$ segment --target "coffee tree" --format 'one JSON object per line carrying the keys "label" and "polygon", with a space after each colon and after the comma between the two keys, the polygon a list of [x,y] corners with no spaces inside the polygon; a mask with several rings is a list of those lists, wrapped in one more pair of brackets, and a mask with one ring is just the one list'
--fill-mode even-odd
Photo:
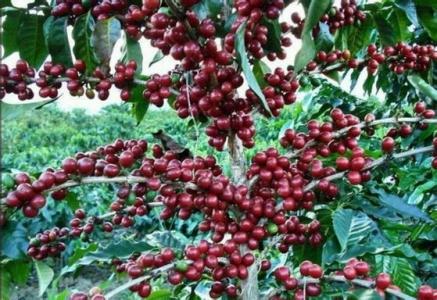
{"label": "coffee tree", "polygon": [[[302,0],[303,15],[288,10],[291,0],[142,0],[55,0],[50,4],[37,0],[25,9],[13,7],[8,1],[2,4],[4,36],[2,43],[5,56],[18,51],[20,58],[15,65],[0,64],[0,98],[15,97],[23,101],[21,105],[2,103],[3,108],[11,111],[36,106],[25,102],[36,94],[55,102],[63,86],[72,95],[105,100],[111,95],[127,102],[139,123],[144,117],[149,105],[172,107],[180,118],[189,120],[196,129],[202,128],[199,138],[208,140],[212,153],[227,152],[231,165],[210,155],[201,157],[167,140],[152,146],[146,140],[118,140],[90,151],[73,154],[35,178],[23,172],[3,178],[4,191],[0,217],[2,228],[15,219],[36,217],[49,201],[62,202],[76,186],[92,184],[116,184],[113,201],[104,215],[89,215],[85,209],[77,209],[68,224],[59,224],[30,238],[26,253],[42,270],[42,260],[57,261],[72,240],[79,239],[83,242],[82,262],[110,264],[114,273],[128,275],[118,287],[70,292],[70,299],[112,299],[129,290],[141,297],[188,299],[224,298],[257,299],[355,298],[436,299],[435,210],[437,148],[435,107],[437,92],[433,86],[436,81],[436,3],[423,0],[393,0],[370,3],[365,1],[345,0],[335,4],[324,0]],[[281,118],[281,110],[293,107],[293,118],[285,121],[279,136],[280,147],[256,148],[257,141],[263,140],[255,128],[260,120]],[[142,48],[149,43],[157,51],[151,63],[171,57],[175,64],[168,73],[148,74],[143,68]],[[176,231],[150,232],[140,223],[146,217],[165,224],[194,224],[189,238]],[[363,100],[339,88],[347,83],[360,86],[365,93],[382,95],[384,102],[373,96]],[[121,57],[113,58],[113,47],[119,41],[123,48]],[[302,43],[293,61],[287,56],[288,50]],[[86,250],[85,244],[100,241],[99,249]],[[107,246],[105,235],[115,240]],[[164,286],[171,292],[159,294]]]}

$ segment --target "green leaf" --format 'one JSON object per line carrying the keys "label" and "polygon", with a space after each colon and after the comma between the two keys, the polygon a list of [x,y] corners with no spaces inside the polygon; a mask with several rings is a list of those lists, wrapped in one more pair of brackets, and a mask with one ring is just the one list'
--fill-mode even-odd
{"label": "green leaf", "polygon": [[298,53],[297,53],[294,64],[294,67],[297,72],[305,68],[308,63],[315,57],[316,53],[316,48],[315,43],[311,36],[307,35],[304,35],[302,41],[302,46]]}
{"label": "green leaf", "polygon": [[76,209],[80,208],[80,200],[79,202],[77,193],[71,191],[70,190],[65,198],[65,200],[70,209],[73,211],[78,210]]}
{"label": "green leaf", "polygon": [[263,45],[263,48],[269,52],[280,52],[282,49],[281,42],[281,28],[278,20],[271,20],[265,17],[264,16],[261,20],[261,24],[267,27],[268,31],[267,36],[267,41],[265,45]]}
{"label": "green leaf", "polygon": [[180,250],[184,250],[186,246],[189,242],[188,238],[181,233],[177,231],[156,231],[147,235],[147,239],[149,243],[153,246],[161,248],[171,248]]}
{"label": "green leaf", "polygon": [[322,51],[329,52],[332,48],[334,44],[334,39],[331,33],[330,32],[329,27],[326,23],[319,22],[319,26],[320,30],[317,37],[316,42],[316,48],[318,51]]}
{"label": "green leaf", "polygon": [[17,28],[19,28],[21,21],[24,14],[23,10],[17,10],[10,10],[4,13],[4,18],[2,34],[2,40],[1,40],[3,48],[3,58],[5,58],[11,54],[18,51],[17,32]]}
{"label": "green leaf", "polygon": [[132,109],[132,112],[135,117],[136,121],[138,126],[144,118],[147,112],[149,104],[149,102],[144,101],[134,102]]}
{"label": "green leaf", "polygon": [[[138,253],[146,251],[153,249],[148,242],[144,241],[135,241],[123,239],[121,240],[112,241],[106,245],[99,245],[99,247],[96,251],[88,252],[82,257],[73,263],[72,265],[66,266],[61,270],[61,276],[75,271],[81,266],[87,266],[92,264],[97,261],[98,262],[109,262],[115,257],[122,259],[129,257],[134,253]],[[87,251],[83,249],[79,251]],[[81,253],[77,254],[80,256]]]}
{"label": "green leaf", "polygon": [[245,45],[244,35],[246,26],[246,22],[241,24],[236,33],[235,42],[235,46],[237,57],[239,64],[243,70],[247,82],[249,86],[259,98],[262,105],[265,110],[271,115],[271,112],[264,95],[251,69],[246,50]]}
{"label": "green leaf", "polygon": [[370,218],[365,214],[361,212],[357,212],[350,209],[340,209],[336,210],[333,216],[333,225],[334,231],[339,242],[341,247],[342,251],[346,250],[349,246],[357,244],[362,240],[367,237],[372,229],[374,224]]}
{"label": "green leaf", "polygon": [[413,33],[408,30],[409,23],[407,17],[404,12],[398,9],[394,9],[390,16],[388,20],[392,26],[395,36],[395,40],[398,41],[407,41],[411,38],[412,34]]}
{"label": "green leaf", "polygon": [[401,214],[402,216],[406,216],[415,218],[420,219],[426,221],[431,221],[430,217],[423,211],[417,207],[413,205],[408,204],[396,195],[386,193],[383,189],[372,188],[371,191],[379,195],[378,200],[384,205],[388,207],[396,212]]}
{"label": "green leaf", "polygon": [[371,95],[372,93],[373,86],[375,82],[375,78],[376,78],[374,75],[368,74],[368,76],[365,81],[363,85],[363,90],[368,94],[366,95]]}
{"label": "green leaf", "polygon": [[413,1],[411,0],[396,0],[395,3],[396,6],[403,10],[410,21],[415,27],[420,27],[417,14],[416,7]]}
{"label": "green leaf", "polygon": [[20,58],[26,60],[33,68],[39,69],[39,68],[48,56],[48,51],[44,41],[43,26],[45,21],[45,17],[41,15],[26,14],[26,15],[22,17],[22,21],[18,29],[17,36],[19,37],[17,41],[19,50]]}
{"label": "green leaf", "polygon": [[147,300],[168,300],[172,298],[172,293],[170,290],[166,289],[162,289],[162,290],[153,291],[147,298]]}
{"label": "green leaf", "polygon": [[28,239],[26,230],[22,224],[15,221],[8,221],[2,229],[2,233],[0,236],[0,253],[4,256],[14,259],[19,259],[24,258],[27,250],[28,243]]}
{"label": "green leaf", "polygon": [[26,283],[29,277],[31,269],[31,265],[29,261],[21,260],[11,260],[13,261],[9,261],[6,265],[6,268],[11,275],[11,280],[20,285],[22,285]]}
{"label": "green leaf", "polygon": [[223,7],[223,1],[228,1],[226,0],[205,0],[203,1],[198,1],[200,2],[193,6],[192,5],[192,9],[195,13],[199,20],[202,20],[206,18],[211,18],[215,20],[217,19],[217,16],[221,11]]}
{"label": "green leaf", "polygon": [[409,75],[407,78],[408,80],[413,86],[416,90],[432,99],[433,100],[437,100],[437,91],[434,87],[430,85],[423,79],[418,75]]}
{"label": "green leaf", "polygon": [[10,273],[5,270],[5,266],[4,265],[0,265],[0,274],[1,272],[0,281],[0,289],[1,293],[0,294],[1,298],[0,299],[3,300],[9,300],[10,291],[11,281],[11,277]]}
{"label": "green leaf", "polygon": [[82,258],[87,255],[87,254],[92,252],[97,251],[98,247],[99,246],[95,243],[91,243],[85,248],[78,248],[74,250],[74,254],[69,257],[68,259],[68,263],[69,265],[73,265],[74,263]]}
{"label": "green leaf", "polygon": [[330,6],[331,1],[327,0],[312,0],[307,12],[305,20],[304,27],[302,33],[302,44],[301,48],[297,54],[295,59],[294,68],[297,72],[301,70],[315,57],[316,53],[316,48],[315,43],[312,36],[312,31],[314,27],[318,24],[320,19]]}
{"label": "green leaf", "polygon": [[62,64],[67,67],[73,66],[69,42],[67,33],[66,29],[68,25],[68,17],[55,18],[51,16],[44,22],[44,34],[47,47],[50,55],[53,62]]}
{"label": "green leaf", "polygon": [[393,257],[390,265],[392,266],[390,273],[392,277],[393,283],[402,288],[402,292],[403,291],[411,295],[415,295],[418,287],[417,282],[417,278],[416,278],[414,270],[410,264],[407,260],[403,258]]}
{"label": "green leaf", "polygon": [[253,73],[257,81],[261,88],[265,87],[267,84],[267,83],[264,78],[265,74],[270,73],[271,73],[271,69],[270,68],[266,63],[261,60],[255,60],[254,64],[253,65]]}
{"label": "green leaf", "polygon": [[395,38],[395,33],[391,23],[386,20],[386,15],[383,13],[376,13],[374,16],[375,23],[378,31],[381,43],[385,46],[389,45],[393,45],[397,42]]}
{"label": "green leaf", "polygon": [[94,47],[96,55],[99,60],[101,64],[108,65],[110,61],[114,46],[117,41],[121,35],[121,25],[119,20],[114,17],[103,20],[99,20],[96,25],[92,38],[92,43]]}
{"label": "green leaf", "polygon": [[52,101],[53,100],[45,100],[47,101],[30,102],[15,104],[11,104],[4,102],[0,102],[1,114],[1,118],[5,121],[14,119],[34,109],[38,109],[44,105]]}
{"label": "green leaf", "polygon": [[424,6],[419,6],[421,7],[417,7],[417,11],[421,25],[423,26],[425,30],[431,38],[435,41],[437,41],[437,8],[431,9]]}
{"label": "green leaf", "polygon": [[53,271],[48,265],[43,262],[39,261],[34,261],[35,266],[37,274],[39,285],[39,296],[41,297],[44,293],[52,281],[54,276],[54,272]]}
{"label": "green leaf", "polygon": [[79,17],[76,21],[73,30],[72,35],[75,42],[73,49],[73,52],[77,60],[78,59],[82,59],[86,63],[87,71],[88,73],[95,69],[95,67],[100,63],[94,51],[94,47],[92,43],[92,39],[93,33],[95,29],[95,22],[93,17],[91,11]]}
{"label": "green leaf", "polygon": [[414,2],[416,5],[416,7],[419,7],[430,8],[434,10],[437,10],[437,2],[433,1],[425,0],[414,0]]}
{"label": "green leaf", "polygon": [[149,67],[163,59],[165,56],[161,50],[158,50],[155,54],[152,60],[149,65]]}
{"label": "green leaf", "polygon": [[136,61],[137,65],[136,73],[141,75],[143,61],[143,57],[141,49],[141,47],[138,41],[133,39],[126,35],[125,36],[125,41],[122,50],[122,62],[126,64],[129,60],[133,60]]}

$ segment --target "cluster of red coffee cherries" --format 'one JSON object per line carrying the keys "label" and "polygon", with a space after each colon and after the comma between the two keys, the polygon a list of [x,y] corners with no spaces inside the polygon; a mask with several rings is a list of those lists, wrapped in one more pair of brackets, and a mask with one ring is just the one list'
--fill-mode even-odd
{"label": "cluster of red coffee cherries", "polygon": [[[118,139],[114,144],[101,147],[95,151],[87,153],[77,153],[75,158],[68,158],[63,161],[61,169],[57,170],[50,168],[41,174],[37,180],[32,180],[26,173],[20,173],[15,176],[16,186],[13,191],[9,192],[5,199],[5,203],[8,207],[15,208],[21,208],[24,216],[31,218],[36,217],[40,209],[44,207],[47,202],[43,193],[64,183],[68,180],[78,177],[97,176],[115,177],[119,174],[122,168],[127,168],[132,166],[136,159],[143,157],[144,153],[147,149],[147,142],[143,140],[138,141],[134,140],[124,142]],[[50,193],[53,200],[61,200],[65,198],[67,194],[67,189],[58,189]]]}
{"label": "cluster of red coffee cherries", "polygon": [[42,233],[37,234],[29,243],[27,254],[31,257],[37,260],[41,260],[46,258],[49,256],[58,256],[61,252],[65,250],[66,246],[61,240],[65,237],[70,233],[68,228],[53,228],[52,230],[47,230]]}
{"label": "cluster of red coffee cherries", "polygon": [[[257,153],[252,159],[252,163],[246,175],[250,179],[255,179],[252,189],[252,193],[257,199],[261,199],[266,204],[260,207],[265,217],[270,217],[275,216],[277,219],[277,213],[275,208],[277,204],[275,199],[279,196],[282,200],[282,208],[286,211],[295,211],[299,209],[311,210],[314,204],[315,196],[314,192],[310,191],[304,191],[304,187],[308,182],[303,172],[291,164],[288,158],[284,156],[280,156],[277,150],[273,148],[270,148],[265,151]],[[251,209],[255,210],[259,209],[255,202]],[[284,219],[282,223],[285,223],[285,217],[282,212]]]}
{"label": "cluster of red coffee cherries", "polygon": [[[45,206],[46,202],[45,196],[43,196],[43,192],[53,187],[53,186],[61,184],[68,180],[68,175],[62,170],[57,170],[49,169],[40,175],[39,179],[35,180],[32,182],[30,177],[24,173],[18,173],[15,177],[15,181],[16,185],[14,191],[8,193],[4,201],[7,207],[12,208],[21,209],[24,216],[31,218],[36,217],[41,209]],[[56,200],[61,200],[65,198],[66,192],[63,190],[58,190],[51,194],[52,198]]]}
{"label": "cluster of red coffee cherries", "polygon": [[295,79],[295,74],[291,71],[287,72],[281,68],[276,68],[273,73],[267,73],[264,78],[268,85],[263,89],[263,93],[266,98],[268,104],[273,116],[279,116],[281,110],[285,105],[289,105],[294,103],[296,99],[296,93],[299,87],[299,83],[297,79]]}
{"label": "cluster of red coffee cherries", "polygon": [[[329,28],[329,31],[333,34],[339,29],[345,26],[353,25],[357,22],[364,22],[367,16],[358,8],[355,0],[342,0],[340,8],[332,7],[329,13],[323,15],[319,22],[326,24]],[[298,13],[293,13],[291,16],[291,20],[295,25],[290,31],[298,38],[300,39],[303,28],[305,20],[300,17]],[[317,36],[320,30],[319,24],[313,30],[313,35]]]}
{"label": "cluster of red coffee cherries", "polygon": [[96,19],[101,20],[106,19],[114,15],[122,12],[128,6],[128,1],[124,0],[91,0],[87,1],[75,0],[56,0],[56,6],[52,10],[52,15],[56,17],[66,16],[77,17],[85,13],[90,9],[91,9],[92,14]]}
{"label": "cluster of red coffee cherries", "polygon": [[[66,68],[62,65],[49,62],[44,63],[42,70],[39,71],[37,77],[35,77],[35,70],[30,67],[26,61],[22,60],[18,60],[15,67],[9,71],[7,65],[3,64],[0,65],[0,99],[4,98],[6,93],[15,93],[21,101],[33,98],[34,94],[28,85],[34,83],[40,88],[39,92],[39,96],[43,98],[56,98],[63,82],[67,82],[66,86],[72,96],[81,96],[85,94],[90,99],[95,97],[94,88],[98,93],[99,99],[106,100],[109,96],[109,90],[113,85],[122,90],[120,96],[122,100],[128,101],[130,97],[130,89],[133,82],[135,73],[137,66],[135,61],[131,60],[127,64],[117,63],[115,67],[115,72],[113,76],[97,68],[92,73],[92,77],[86,77],[86,66],[85,62],[81,60],[77,60],[71,68]],[[85,85],[89,85],[85,92]]]}
{"label": "cluster of red coffee cherries", "polygon": [[[318,188],[330,196],[335,196],[338,192],[337,188],[334,184],[323,178],[332,175],[337,171],[348,171],[347,177],[350,183],[357,184],[370,180],[370,172],[364,167],[372,161],[364,155],[364,150],[358,146],[358,139],[362,132],[362,128],[368,135],[372,135],[375,129],[370,126],[361,126],[360,120],[357,117],[350,114],[345,114],[339,109],[333,109],[331,113],[332,122],[326,122],[322,124],[313,120],[309,121],[307,126],[308,128],[307,132],[296,132],[291,129],[287,129],[280,141],[282,146],[295,149],[295,156],[299,157],[295,167],[311,176],[315,179],[319,179]],[[394,149],[396,144],[394,138],[399,137],[404,138],[410,135],[413,130],[413,126],[406,124],[400,124],[398,128],[393,128],[388,131],[386,136],[381,143],[381,148],[384,153],[391,154]],[[424,102],[418,102],[415,108],[417,115],[426,119],[435,117],[435,112],[430,109],[426,109]],[[315,157],[319,156],[326,157],[332,153],[338,153],[340,156],[336,159],[335,168],[331,167],[324,167],[321,161]],[[364,123],[370,123],[375,121],[375,115],[369,114],[364,117]],[[422,124],[418,123],[416,127],[420,129],[426,128],[426,124]]]}
{"label": "cluster of red coffee cherries", "polygon": [[34,69],[30,68],[27,62],[23,60],[18,60],[15,67],[10,70],[6,64],[0,64],[0,99],[4,98],[6,94],[11,93],[16,94],[19,100],[25,100],[32,99],[34,95],[33,91],[27,86],[27,78],[35,78],[35,73]]}
{"label": "cluster of red coffee cherries", "polygon": [[149,99],[150,103],[159,107],[164,106],[164,100],[169,98],[171,94],[170,89],[172,82],[170,75],[163,75],[155,74],[146,82],[146,88],[143,94],[144,99]]}
{"label": "cluster of red coffee cherries", "polygon": [[[170,284],[177,285],[182,283],[184,279],[191,281],[199,281],[202,273],[212,270],[212,276],[214,281],[210,289],[209,296],[214,299],[219,298],[224,295],[237,298],[240,292],[238,286],[228,280],[244,277],[232,263],[244,268],[253,264],[255,259],[250,253],[243,256],[240,255],[238,250],[229,253],[230,249],[212,244],[202,240],[198,247],[188,246],[185,251],[185,256],[191,259],[175,261],[175,253],[170,249],[164,249],[155,255],[150,253],[134,255],[125,262],[115,259],[113,264],[118,272],[127,272],[131,278],[138,278],[147,270],[156,276],[153,272],[169,266],[173,268],[168,273],[168,280]],[[352,257],[341,270],[333,271],[328,274],[325,273],[321,266],[310,261],[305,261],[300,264],[298,274],[294,274],[287,266],[281,266],[274,270],[273,275],[280,286],[269,299],[276,300],[290,299],[289,293],[293,293],[293,300],[303,300],[309,297],[318,297],[322,291],[321,283],[334,281],[353,284],[360,288],[360,284],[353,280],[358,279],[366,281],[382,296],[384,297],[387,289],[399,291],[399,287],[393,284],[391,277],[388,273],[380,273],[373,277],[369,277],[370,267],[367,262]],[[90,298],[86,293],[78,292],[72,294],[69,300],[105,300],[102,290],[94,288],[89,292]],[[417,300],[434,300],[437,290],[428,285],[422,285],[417,291]],[[147,297],[151,294],[152,286],[145,281],[130,287],[130,290],[142,297]],[[266,259],[261,262],[260,268],[261,274],[271,269],[271,261]],[[227,266],[221,257],[225,253],[230,254],[227,259],[231,263]],[[286,292],[287,298],[282,297]],[[229,279],[225,279],[228,275]]]}
{"label": "cluster of red coffee cherries", "polygon": [[361,61],[355,58],[352,58],[349,50],[339,51],[341,50],[335,50],[329,53],[321,51],[317,54],[315,61],[310,61],[306,68],[309,72],[316,70],[318,66],[323,69],[333,65],[341,63],[350,68],[354,69],[365,65],[369,74],[376,74],[381,64],[387,64],[390,70],[396,74],[400,75],[409,70],[413,70],[417,72],[423,72],[430,68],[432,61],[437,60],[437,51],[434,45],[410,45],[403,43],[399,43],[394,46],[387,46],[379,50],[375,44],[369,45],[367,49],[367,56]]}

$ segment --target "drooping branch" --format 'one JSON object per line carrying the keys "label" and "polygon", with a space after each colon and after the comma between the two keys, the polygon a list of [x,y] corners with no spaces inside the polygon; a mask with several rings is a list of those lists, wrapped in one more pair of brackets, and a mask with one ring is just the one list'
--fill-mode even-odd
{"label": "drooping branch", "polygon": [[[406,157],[413,156],[418,154],[430,152],[434,151],[433,145],[424,147],[413,149],[403,152],[398,153],[391,155],[384,156],[373,161],[364,167],[362,171],[368,170],[374,168],[383,164],[387,161],[405,158]],[[316,187],[321,180],[325,180],[330,181],[342,178],[347,174],[347,171],[343,171],[323,178],[319,180],[314,180],[310,183],[304,187],[304,191],[309,191]]]}
{"label": "drooping branch", "polygon": [[[319,279],[308,278],[302,279],[298,282],[299,286],[303,286],[307,284],[318,284],[322,282],[335,282],[348,284],[367,289],[371,289],[375,288],[375,280],[369,280],[357,279],[349,280],[343,276],[339,275],[327,275]],[[384,292],[391,295],[403,300],[412,300],[417,299],[410,296],[398,290],[392,288],[388,288],[384,290]],[[268,295],[264,296],[261,300],[268,300],[269,298],[277,293],[279,293],[283,290],[275,289],[268,293]]]}
{"label": "drooping branch", "polygon": [[[111,178],[100,176],[81,177],[81,180],[70,180],[62,184],[53,187],[45,191],[48,193],[68,188],[82,185],[93,184],[124,183],[132,184],[137,183],[146,183],[148,179],[144,177],[136,176],[119,176]],[[390,156],[385,156],[373,161],[369,164],[362,170],[368,170],[383,164],[385,161],[389,160],[400,159],[422,153],[432,152],[434,149],[432,145],[424,147],[413,149],[407,151],[394,154]],[[243,159],[240,152],[238,156],[234,154],[232,162],[234,172],[239,172],[240,177],[236,180],[240,182],[244,179],[244,171],[241,172],[236,167],[244,166],[244,157]],[[344,177],[347,171],[343,171],[323,178],[325,180],[331,181],[337,179]],[[317,186],[320,180],[314,180],[303,189],[306,191],[310,190]],[[195,190],[196,186],[188,183],[188,188]],[[253,179],[249,183],[249,187],[254,181]],[[239,157],[240,160],[233,160]],[[2,202],[6,201],[3,197]]]}
{"label": "drooping branch", "polygon": [[[362,122],[358,124],[346,127],[332,133],[333,138],[338,138],[348,133],[351,128],[363,128],[386,124],[414,123],[433,124],[437,124],[437,118],[430,119],[426,119],[421,117],[402,117],[400,118],[393,117],[387,118],[380,119],[370,122]],[[304,148],[283,155],[288,158],[295,158],[297,157],[308,148],[315,145],[318,141],[312,140],[306,143]]]}
{"label": "drooping branch", "polygon": [[[57,185],[49,189],[45,190],[45,193],[50,193],[61,190],[82,185],[95,184],[103,184],[118,183],[122,184],[125,183],[129,184],[142,183],[146,183],[148,180],[148,178],[139,176],[119,176],[110,178],[102,176],[91,176],[87,177],[84,177],[79,180],[69,180],[59,185]],[[194,189],[198,188],[194,184],[190,183],[184,183],[185,188]],[[3,203],[7,200],[5,198],[1,199],[1,203]]]}

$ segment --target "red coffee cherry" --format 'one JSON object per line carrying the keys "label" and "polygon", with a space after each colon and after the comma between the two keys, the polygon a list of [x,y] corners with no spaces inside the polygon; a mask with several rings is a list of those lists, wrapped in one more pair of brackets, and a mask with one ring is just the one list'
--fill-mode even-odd
{"label": "red coffee cherry", "polygon": [[378,274],[375,280],[376,287],[382,290],[386,289],[391,284],[391,280],[390,275],[389,275],[385,273],[381,273],[379,274]]}
{"label": "red coffee cherry", "polygon": [[390,153],[393,152],[395,144],[395,142],[393,138],[391,137],[387,137],[383,139],[381,146],[382,150],[386,153]]}

